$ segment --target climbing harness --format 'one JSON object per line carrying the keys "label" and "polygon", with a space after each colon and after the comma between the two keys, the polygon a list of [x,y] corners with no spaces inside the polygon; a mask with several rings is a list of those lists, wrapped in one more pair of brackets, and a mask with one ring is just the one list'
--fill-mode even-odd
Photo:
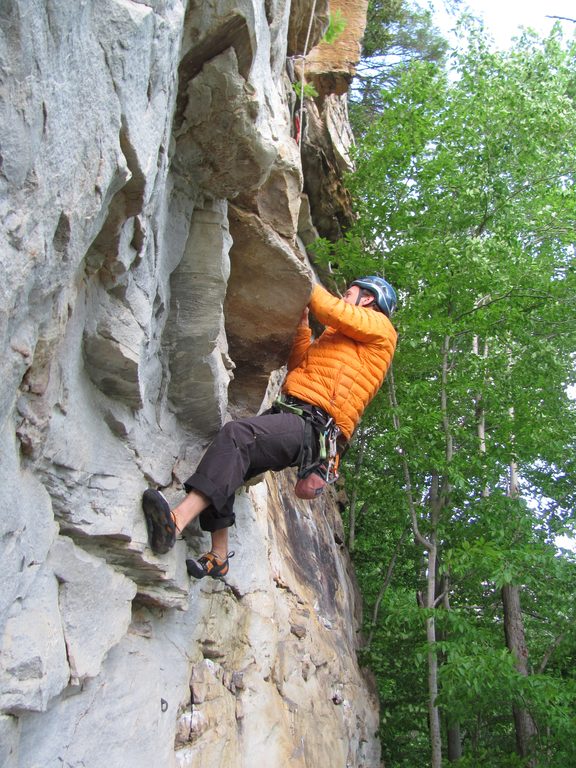
{"label": "climbing harness", "polygon": [[295,493],[299,498],[312,499],[320,495],[328,484],[332,484],[339,478],[338,468],[340,459],[339,444],[342,439],[340,430],[332,417],[319,407],[309,404],[287,395],[283,395],[274,402],[273,410],[293,413],[303,418],[304,422],[304,434],[301,452],[299,458],[298,480],[295,486]]}

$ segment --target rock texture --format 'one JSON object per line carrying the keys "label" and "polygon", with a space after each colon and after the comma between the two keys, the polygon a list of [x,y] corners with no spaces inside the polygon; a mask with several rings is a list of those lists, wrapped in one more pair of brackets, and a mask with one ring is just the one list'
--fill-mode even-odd
{"label": "rock texture", "polygon": [[[8,0],[0,5],[0,479],[3,495],[0,523],[0,764],[9,768],[181,768],[198,765],[378,766],[377,705],[356,662],[358,603],[334,502],[296,503],[289,472],[238,492],[233,568],[227,583],[190,583],[184,568],[185,553],[203,551],[207,539],[195,528],[167,556],[157,557],[148,548],[140,504],[142,489],[153,483],[174,500],[214,433],[232,415],[257,409],[273,390],[312,282],[304,248],[318,231],[337,235],[350,210],[338,176],[347,165],[350,142],[342,93],[334,89],[306,107],[309,117],[301,148],[295,140],[293,58],[302,53],[310,26],[310,47],[318,43],[327,25],[328,3],[317,3],[311,26],[312,0],[244,0],[201,3],[196,0],[83,0],[73,3]],[[351,48],[331,72],[350,71]]]}
{"label": "rock texture", "polygon": [[314,82],[317,90],[321,96],[331,93],[342,95],[346,93],[356,70],[356,66],[360,57],[361,41],[365,26],[368,6],[368,0],[332,0],[330,4],[330,11],[335,19],[339,18],[344,24],[342,31],[332,43],[321,41],[310,52],[306,59],[305,68],[306,80]]}

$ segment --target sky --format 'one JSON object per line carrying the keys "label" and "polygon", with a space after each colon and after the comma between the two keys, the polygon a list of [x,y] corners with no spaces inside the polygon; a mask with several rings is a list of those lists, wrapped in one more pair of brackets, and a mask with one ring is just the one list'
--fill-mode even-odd
{"label": "sky", "polygon": [[[494,39],[496,47],[503,49],[508,47],[513,37],[518,35],[520,27],[530,27],[536,30],[540,35],[545,35],[549,32],[555,21],[546,16],[558,16],[576,20],[576,0],[463,0],[462,6],[467,5],[474,14],[484,19],[486,29]],[[431,0],[432,6],[436,9],[435,16],[436,23],[443,31],[451,28],[453,21],[444,13],[442,0]],[[568,36],[576,31],[576,24],[568,21],[560,22]]]}

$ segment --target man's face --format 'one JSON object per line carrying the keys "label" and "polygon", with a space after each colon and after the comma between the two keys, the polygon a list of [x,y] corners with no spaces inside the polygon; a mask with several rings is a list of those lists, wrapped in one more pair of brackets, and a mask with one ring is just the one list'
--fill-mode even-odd
{"label": "man's face", "polygon": [[360,292],[359,286],[350,286],[344,294],[343,298],[346,303],[352,304],[356,304],[357,299]]}
{"label": "man's face", "polygon": [[[361,290],[359,286],[354,285],[349,287],[342,297],[345,302],[354,305],[356,305],[359,295]],[[371,296],[365,296],[360,299],[359,305],[364,306],[372,303],[373,299]]]}

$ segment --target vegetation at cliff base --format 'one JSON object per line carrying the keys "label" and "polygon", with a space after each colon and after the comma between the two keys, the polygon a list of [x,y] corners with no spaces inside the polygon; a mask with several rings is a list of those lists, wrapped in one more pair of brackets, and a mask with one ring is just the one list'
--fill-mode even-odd
{"label": "vegetation at cliff base", "polygon": [[357,204],[358,221],[340,243],[318,245],[318,258],[327,261],[342,283],[359,274],[383,274],[399,291],[399,347],[387,381],[365,415],[345,463],[348,537],[365,602],[363,662],[375,672],[381,701],[381,737],[386,768],[542,766],[561,768],[576,764],[576,557],[558,546],[559,537],[575,534],[576,458],[576,336],[576,46],[557,30],[544,40],[527,33],[508,52],[495,52],[479,30],[469,25],[460,52],[447,52],[447,66],[441,57],[415,57],[373,94],[359,133],[356,170],[349,182]]}

